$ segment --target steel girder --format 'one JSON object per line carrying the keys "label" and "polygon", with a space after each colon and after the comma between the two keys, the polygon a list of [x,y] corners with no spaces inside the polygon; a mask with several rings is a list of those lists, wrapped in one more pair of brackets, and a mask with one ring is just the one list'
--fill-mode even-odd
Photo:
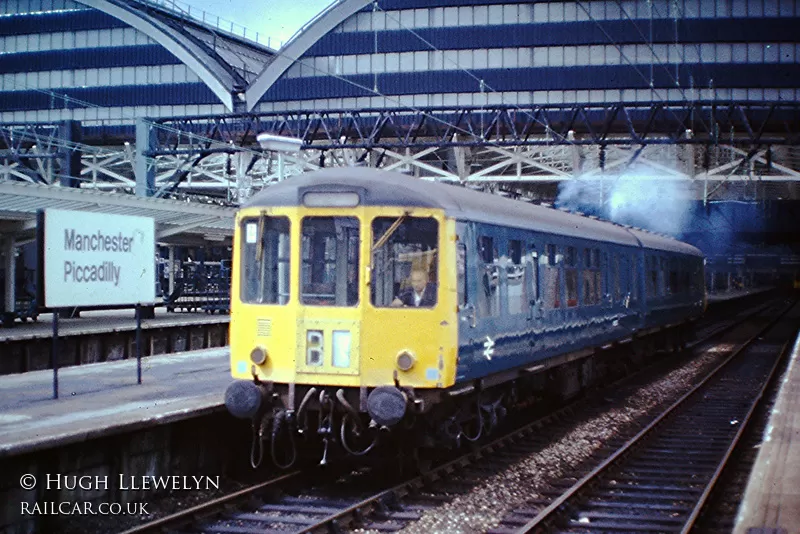
{"label": "steel girder", "polygon": [[0,180],[14,179],[36,183],[50,184],[60,174],[60,170],[66,166],[65,162],[69,156],[69,148],[63,137],[63,130],[58,124],[8,124],[0,126]]}
{"label": "steel girder", "polygon": [[387,149],[466,146],[617,145],[690,144],[714,145],[724,143],[750,147],[800,144],[800,104],[792,102],[739,102],[699,101],[661,103],[577,104],[526,106],[447,107],[416,109],[311,110],[158,119],[153,122],[163,126],[158,133],[157,147],[148,156],[191,154],[199,150],[226,151],[239,147],[256,145],[255,135],[264,132],[302,139],[307,147],[322,150],[341,148]]}
{"label": "steel girder", "polygon": [[[633,166],[643,167],[655,178],[691,183],[697,199],[747,198],[757,185],[757,195],[797,198],[800,179],[800,105],[793,103],[736,102],[724,106],[719,103],[700,102],[675,104],[559,105],[532,107],[441,108],[422,110],[335,110],[154,119],[154,149],[143,151],[155,168],[155,187],[159,196],[209,195],[235,202],[279,179],[274,155],[256,148],[255,135],[264,131],[303,138],[306,147],[298,154],[286,156],[286,176],[325,166],[366,165],[410,173],[422,178],[470,183],[489,188],[501,183],[516,190],[535,183],[541,199],[556,183],[570,180],[617,179]],[[95,124],[79,143],[65,137],[63,124],[0,125],[0,180],[19,180],[53,184],[64,172],[69,155],[79,151],[82,163],[68,174],[79,187],[134,192],[134,147],[118,139],[117,146],[92,147]]]}
{"label": "steel girder", "polygon": [[[537,198],[546,199],[557,182],[578,181],[599,190],[632,173],[655,180],[680,181],[695,191],[694,197],[707,199],[746,198],[754,194],[795,199],[800,192],[800,146],[778,146],[759,150],[754,153],[728,144],[705,147],[678,144],[641,146],[571,146],[563,145],[503,147],[488,145],[480,147],[438,147],[375,150],[344,148],[320,151],[312,147],[293,155],[285,155],[285,177],[322,167],[364,165],[408,173],[421,178],[464,183],[490,189],[496,186],[520,190],[538,188]],[[161,196],[212,196],[234,203],[280,179],[275,154],[233,149],[230,153],[218,152],[159,156],[150,160],[155,167],[155,186]],[[134,147],[129,144],[117,147],[82,147],[80,171],[72,175],[81,187],[131,193],[135,190]],[[64,147],[48,136],[52,143],[20,148],[24,168],[12,157],[0,158],[0,181],[17,180],[56,185],[62,172]]]}

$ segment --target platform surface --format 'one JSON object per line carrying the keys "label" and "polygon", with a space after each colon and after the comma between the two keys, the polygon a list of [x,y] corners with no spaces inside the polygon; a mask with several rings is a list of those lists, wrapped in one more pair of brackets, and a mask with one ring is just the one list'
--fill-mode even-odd
{"label": "platform surface", "polygon": [[[71,319],[59,318],[59,336],[97,334],[136,330],[135,313],[134,309],[121,310],[83,311],[80,317]],[[226,324],[230,322],[230,316],[223,314],[210,314],[194,312],[168,312],[163,306],[155,309],[155,317],[151,319],[142,319],[142,329],[161,328],[205,324]],[[0,344],[4,341],[52,338],[53,313],[41,314],[36,322],[16,323],[12,328],[0,328]]]}
{"label": "platform surface", "polygon": [[761,287],[757,288],[735,289],[729,291],[712,293],[707,293],[707,298],[708,302],[713,302],[731,300],[752,295],[774,290],[774,287]]}
{"label": "platform surface", "polygon": [[53,370],[34,371],[18,375],[0,376],[0,457],[10,456],[192,417],[224,409],[224,391],[230,382],[229,349],[225,347],[192,351],[142,359],[142,384],[137,384],[137,363],[135,359],[82,365],[59,370],[59,399],[53,399]]}
{"label": "platform surface", "polygon": [[800,532],[800,334],[798,334],[790,356],[789,366],[782,380],[778,396],[772,411],[738,514],[734,534],[762,533],[767,532],[794,534]]}

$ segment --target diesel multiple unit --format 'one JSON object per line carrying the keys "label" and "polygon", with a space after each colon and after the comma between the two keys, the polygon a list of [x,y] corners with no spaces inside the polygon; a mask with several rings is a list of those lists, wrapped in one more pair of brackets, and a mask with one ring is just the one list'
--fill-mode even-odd
{"label": "diesel multiple unit", "polygon": [[[337,443],[355,455],[371,449],[383,434],[424,446],[458,443],[488,433],[512,406],[556,386],[565,397],[573,394],[600,372],[592,367],[592,355],[598,348],[667,332],[677,344],[684,340],[687,323],[703,313],[705,305],[703,256],[696,248],[660,235],[458,187],[368,168],[339,168],[314,172],[279,183],[254,196],[237,214],[231,292],[231,370],[235,380],[226,393],[226,405],[234,416],[253,419],[255,440],[270,443],[274,461],[283,466],[295,459],[295,436],[317,436],[327,455],[329,443]],[[401,302],[397,296],[419,290],[412,283],[423,284],[425,296]]]}

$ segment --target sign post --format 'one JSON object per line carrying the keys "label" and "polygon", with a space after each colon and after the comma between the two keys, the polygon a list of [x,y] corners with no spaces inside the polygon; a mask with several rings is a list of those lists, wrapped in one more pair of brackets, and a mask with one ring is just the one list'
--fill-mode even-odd
{"label": "sign post", "polygon": [[59,359],[58,346],[59,314],[57,309],[53,314],[52,335],[52,357],[53,379],[53,395],[56,400],[58,397],[58,373]]}
{"label": "sign post", "polygon": [[142,351],[141,348],[141,305],[137,303],[135,308],[136,330],[136,345],[137,367],[137,383],[140,384],[142,383],[141,356]]}
{"label": "sign post", "polygon": [[136,304],[137,381],[141,384],[141,305],[155,303],[155,226],[153,218],[47,209],[40,211],[38,234],[39,238],[40,273],[43,273],[41,302],[54,313],[53,340],[54,398],[58,398],[58,308]]}

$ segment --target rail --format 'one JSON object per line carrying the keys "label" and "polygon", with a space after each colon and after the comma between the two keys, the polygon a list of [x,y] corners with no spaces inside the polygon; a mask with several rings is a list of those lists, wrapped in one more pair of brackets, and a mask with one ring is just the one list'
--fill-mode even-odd
{"label": "rail", "polygon": [[293,482],[299,479],[303,474],[299,471],[295,471],[249,487],[217,499],[204,503],[125,531],[120,534],[142,534],[150,532],[161,532],[161,528],[175,528],[196,520],[200,516],[206,516],[213,511],[224,508],[250,498],[257,493],[270,490],[288,482]]}
{"label": "rail", "polygon": [[[720,420],[719,410],[703,403],[698,414],[689,411],[700,394],[707,393],[733,366],[745,352],[762,342],[762,336],[775,327],[797,303],[792,302],[764,327],[760,329],[732,353],[701,382],[672,405],[650,424],[594,469],[584,476],[523,526],[513,531],[519,534],[534,532],[545,532],[565,522],[567,516],[581,516],[569,522],[569,528],[601,530],[619,528],[642,531],[652,529],[669,521],[669,529],[686,533],[690,531],[752,415],[788,346],[785,342],[764,378],[760,377],[760,387],[748,403],[745,412],[736,414],[736,400],[740,400],[744,389],[731,392],[735,378],[728,378],[721,402],[719,392],[708,397],[723,403],[726,415],[722,428],[713,418],[703,417],[705,411]],[[642,501],[649,499],[651,510],[642,505],[638,516],[631,500],[616,511],[611,507],[602,508],[601,491],[611,491],[621,495],[627,488],[625,466],[645,455],[636,455],[654,443],[665,449],[673,447],[678,451],[662,461],[661,473],[669,471],[676,474],[656,477],[653,487],[647,486],[647,478],[639,478],[636,487],[642,491]],[[670,489],[681,488],[681,497],[674,496],[670,501],[689,501],[687,495],[693,492],[692,485],[701,483],[703,486],[689,506],[688,510],[670,505],[670,517],[659,516],[651,502],[659,491],[670,493]],[[659,441],[663,436],[667,443],[685,443],[688,434],[678,424],[687,422],[680,417],[688,418],[688,428],[696,430],[701,427],[703,436],[711,436],[708,441],[728,440],[724,451],[715,451],[699,437],[688,452],[676,445],[666,447]],[[704,447],[703,453],[714,458],[713,472],[701,482],[698,474],[700,461],[686,453],[697,453],[697,447]],[[613,510],[609,512],[596,511],[590,512],[579,504],[588,502],[591,496],[597,497],[598,510]],[[614,473],[613,490],[601,484],[603,480]],[[732,436],[726,435],[725,423],[729,429],[733,425],[738,425],[738,431]],[[670,439],[665,431],[671,429],[670,424],[677,428],[675,437]],[[670,481],[668,489],[664,483],[665,479]],[[638,467],[640,473],[648,470]],[[756,359],[757,364],[764,359]]]}

